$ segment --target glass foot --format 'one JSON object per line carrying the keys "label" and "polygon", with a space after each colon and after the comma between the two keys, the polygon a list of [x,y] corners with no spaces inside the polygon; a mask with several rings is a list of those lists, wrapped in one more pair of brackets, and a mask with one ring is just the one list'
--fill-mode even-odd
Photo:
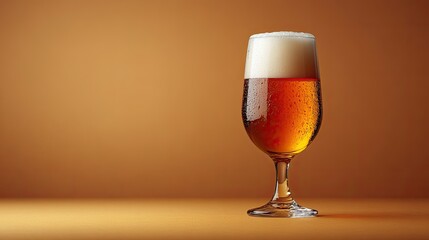
{"label": "glass foot", "polygon": [[248,210],[247,212],[249,216],[262,217],[274,217],[295,218],[314,217],[318,214],[317,210],[306,208],[301,206],[294,201],[290,201],[292,202],[286,203],[270,202],[263,206],[256,208]]}

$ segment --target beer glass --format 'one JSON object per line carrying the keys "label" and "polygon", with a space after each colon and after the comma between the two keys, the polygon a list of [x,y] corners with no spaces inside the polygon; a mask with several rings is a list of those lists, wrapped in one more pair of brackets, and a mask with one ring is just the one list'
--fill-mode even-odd
{"label": "beer glass", "polygon": [[275,191],[271,201],[263,206],[248,210],[248,214],[252,216],[283,217],[307,217],[316,216],[318,211],[303,207],[296,203],[292,197],[288,184],[288,171],[289,165],[294,156],[303,151],[310,144],[317,134],[321,123],[322,115],[322,110],[320,80],[316,53],[315,38],[312,34],[293,32],[275,32],[252,35],[249,40],[245,69],[244,92],[243,96],[242,115],[243,121],[247,134],[256,146],[271,157],[274,162],[276,170],[276,182]]}

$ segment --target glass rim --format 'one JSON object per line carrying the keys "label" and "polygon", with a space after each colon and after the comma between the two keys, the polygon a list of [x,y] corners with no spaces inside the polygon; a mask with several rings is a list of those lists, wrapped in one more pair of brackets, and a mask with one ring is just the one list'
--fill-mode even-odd
{"label": "glass rim", "polygon": [[249,39],[260,38],[304,38],[315,39],[315,37],[313,34],[304,32],[284,31],[280,31],[276,32],[271,32],[259,33],[251,35]]}

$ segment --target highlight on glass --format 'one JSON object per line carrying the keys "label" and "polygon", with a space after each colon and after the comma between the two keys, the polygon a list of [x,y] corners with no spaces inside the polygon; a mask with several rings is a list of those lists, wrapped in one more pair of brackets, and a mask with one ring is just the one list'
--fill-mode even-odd
{"label": "highlight on glass", "polygon": [[300,206],[292,197],[288,184],[288,171],[291,160],[311,143],[317,134],[321,124],[322,116],[322,106],[320,82],[315,43],[315,38],[312,34],[295,32],[272,32],[252,35],[249,39],[245,70],[244,88],[242,110],[242,118],[247,134],[256,146],[271,157],[275,165],[276,171],[276,183],[274,195],[268,203],[260,207],[248,210],[248,214],[252,216],[281,217],[310,217],[318,215],[316,210]]}

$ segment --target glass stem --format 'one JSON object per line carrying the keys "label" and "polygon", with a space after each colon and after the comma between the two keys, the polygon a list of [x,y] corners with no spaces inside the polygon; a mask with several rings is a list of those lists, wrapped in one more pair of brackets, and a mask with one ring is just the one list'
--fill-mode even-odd
{"label": "glass stem", "polygon": [[293,200],[288,184],[288,170],[291,159],[292,158],[283,158],[279,159],[277,158],[273,158],[276,170],[276,183],[275,192],[273,197],[271,201],[272,203],[289,204],[293,202]]}

